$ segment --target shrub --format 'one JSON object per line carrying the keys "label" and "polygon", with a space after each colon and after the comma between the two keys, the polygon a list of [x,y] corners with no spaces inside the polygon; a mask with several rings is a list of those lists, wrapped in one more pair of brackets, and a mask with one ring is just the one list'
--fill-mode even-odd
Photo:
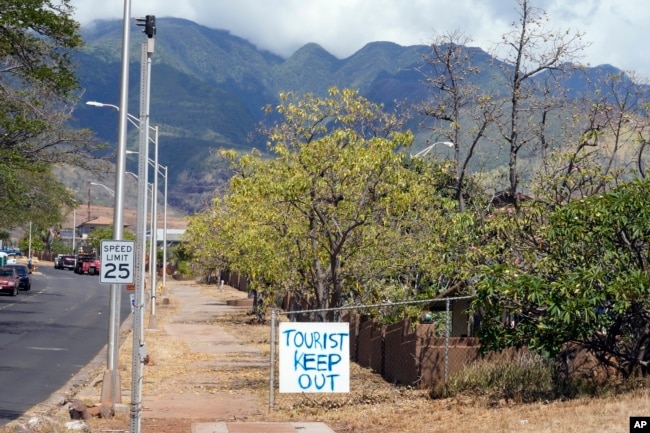
{"label": "shrub", "polygon": [[429,392],[432,398],[444,398],[461,395],[484,398],[492,402],[503,400],[524,403],[557,398],[559,389],[565,389],[559,382],[557,371],[553,362],[540,356],[525,354],[514,360],[507,360],[503,359],[496,361],[481,360],[465,368],[460,372],[451,376],[447,383],[436,386]]}
{"label": "shrub", "polygon": [[188,277],[192,275],[192,271],[190,266],[188,262],[184,261],[181,261],[177,263],[176,272],[180,274],[184,277]]}

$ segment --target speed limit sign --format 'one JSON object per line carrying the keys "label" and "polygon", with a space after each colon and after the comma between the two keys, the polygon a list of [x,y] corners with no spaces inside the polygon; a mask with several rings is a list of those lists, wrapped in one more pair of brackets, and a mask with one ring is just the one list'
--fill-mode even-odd
{"label": "speed limit sign", "polygon": [[135,241],[115,240],[103,240],[101,243],[101,260],[100,283],[117,284],[134,284],[134,273]]}

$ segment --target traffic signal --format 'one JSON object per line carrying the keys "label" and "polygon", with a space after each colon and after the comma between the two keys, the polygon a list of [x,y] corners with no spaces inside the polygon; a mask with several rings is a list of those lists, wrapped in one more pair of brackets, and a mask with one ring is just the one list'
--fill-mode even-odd
{"label": "traffic signal", "polygon": [[143,33],[144,33],[149,37],[147,38],[152,38],[156,33],[155,15],[146,15],[146,18],[136,18],[136,25],[144,27]]}

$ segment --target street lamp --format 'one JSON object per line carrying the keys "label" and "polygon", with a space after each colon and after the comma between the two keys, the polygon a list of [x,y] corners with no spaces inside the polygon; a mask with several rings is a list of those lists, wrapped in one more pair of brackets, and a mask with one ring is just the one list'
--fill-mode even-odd
{"label": "street lamp", "polygon": [[[147,182],[147,191],[151,192],[150,225],[149,231],[152,232],[155,228],[156,223],[154,217],[155,202],[154,199],[154,188],[153,183]],[[146,248],[146,233],[140,240],[141,247],[145,252]],[[132,172],[127,171],[125,174],[131,175],[133,177],[139,182],[139,176]],[[151,259],[152,249],[151,246],[149,251],[150,257],[150,266],[151,264]],[[137,153],[132,151],[127,151],[127,154]]]}
{"label": "street lamp", "polygon": [[[153,167],[156,172],[156,176],[154,179],[156,203],[157,205],[157,176],[164,176],[164,201],[163,234],[163,252],[162,275],[162,285],[163,293],[166,294],[166,281],[167,259],[167,216],[168,194],[167,188],[168,186],[168,167],[157,163],[157,157],[155,161],[147,157],[149,165]],[[155,277],[152,277],[152,287],[156,287],[156,281]],[[138,152],[126,150],[126,154],[138,154]],[[156,249],[153,251],[156,252],[157,248],[157,230],[156,228],[155,241]],[[152,307],[152,314],[155,318],[155,307]],[[155,296],[152,295],[152,303],[155,303]],[[155,215],[156,226],[157,228],[157,212]],[[157,263],[157,253],[155,259],[154,263]]]}
{"label": "street lamp", "polygon": [[[118,331],[120,325],[119,314],[119,285],[115,285],[115,290],[111,284],[111,300],[110,304],[112,311],[108,312],[110,316],[109,321],[109,344],[107,366],[107,371],[106,376],[110,375],[111,379],[104,386],[102,392],[102,400],[105,401],[109,399],[109,395],[112,403],[121,402],[121,386],[117,370],[117,366],[119,354]],[[93,182],[88,182],[88,222],[91,218],[90,203],[90,186],[99,186],[103,188],[111,194],[115,198],[116,195],[114,190],[101,183]],[[75,247],[75,241],[76,233],[73,233],[73,254],[76,254]],[[114,220],[114,226],[113,231],[115,234],[115,226],[119,222]],[[119,395],[115,394],[120,391]]]}
{"label": "street lamp", "polygon": [[[99,107],[101,108],[106,107],[113,108],[119,111],[119,107],[117,105],[99,102],[97,101],[88,101],[87,100],[86,105],[95,107]],[[135,116],[129,113],[126,113],[127,120],[133,125],[137,128],[139,128],[139,119]]]}
{"label": "street lamp", "polygon": [[28,259],[30,264],[31,264],[32,252],[31,250],[32,246],[32,221],[30,221],[29,224],[29,235],[28,254]]}
{"label": "street lamp", "polygon": [[[127,124],[126,116],[128,109],[130,34],[131,0],[124,0],[123,16],[120,79],[118,128],[115,189],[113,223],[113,240],[119,241],[123,239],[124,175],[126,158]],[[120,284],[110,284],[109,335],[107,363],[107,368],[104,375],[102,389],[102,402],[110,401],[112,409],[115,409],[115,404],[121,402],[121,387],[117,364],[119,353],[119,336],[118,332],[120,323]]]}
{"label": "street lamp", "polygon": [[[147,158],[148,162],[156,171],[153,184],[149,183],[152,193],[151,209],[150,240],[150,258],[149,262],[150,268],[150,277],[151,291],[150,302],[151,312],[149,318],[149,329],[157,329],[156,303],[157,291],[157,225],[158,221],[157,212],[157,183],[158,175],[162,173],[158,167],[162,167],[149,158]],[[167,191],[166,166],[165,169],[165,186],[164,229],[166,232],[167,208]],[[166,261],[166,236],[164,233],[163,240],[165,244],[163,247],[163,261]],[[128,154],[136,154],[139,152],[127,151]],[[143,242],[143,249],[147,243]],[[136,174],[130,173],[135,177],[137,178]]]}
{"label": "street lamp", "polygon": [[102,187],[110,193],[112,197],[115,197],[115,191],[103,184],[94,182],[91,182],[88,184],[96,186],[100,186]]}
{"label": "street lamp", "polygon": [[445,141],[438,141],[428,146],[424,149],[414,155],[411,156],[414,157],[422,157],[432,151],[434,147],[438,144],[442,144],[449,147],[454,147],[454,143],[453,142]]}
{"label": "street lamp", "polygon": [[[118,331],[120,326],[119,307],[119,300],[120,284],[111,284],[111,315],[109,333],[108,365],[102,388],[102,401],[106,401],[110,398],[113,405],[117,402],[121,402],[121,388],[119,375],[117,371],[117,361],[119,357],[119,336]],[[139,128],[141,121],[116,105],[102,103],[88,100],[87,105],[97,107],[108,107],[117,110],[120,115],[120,140],[118,144],[118,167],[116,171],[116,188],[115,201],[113,239],[122,241],[123,233],[124,181],[126,153],[126,125],[127,121]],[[138,233],[141,239],[145,239],[146,223],[146,186],[140,182],[138,197]],[[138,258],[140,266],[139,276],[136,264],[136,274],[138,278],[136,285],[136,304],[142,301],[140,294],[144,289],[144,248],[142,248]],[[134,334],[143,335],[141,316],[143,305],[136,305],[137,313],[134,319]],[[143,135],[141,130],[140,146],[146,154],[149,139],[148,134]],[[143,338],[134,338],[134,345],[144,345]],[[134,351],[134,356],[140,356],[139,349]],[[146,181],[146,171],[142,171],[144,181]],[[126,103],[122,101],[122,106],[126,108]],[[148,126],[148,117],[144,121]],[[143,129],[148,133],[149,128]],[[110,378],[107,373],[111,371]]]}

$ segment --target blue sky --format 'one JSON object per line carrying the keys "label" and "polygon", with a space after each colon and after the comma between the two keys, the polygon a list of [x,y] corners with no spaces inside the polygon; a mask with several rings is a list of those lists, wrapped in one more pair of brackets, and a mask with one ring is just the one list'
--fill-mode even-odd
{"label": "blue sky", "polygon": [[[315,42],[339,58],[348,57],[369,42],[389,41],[404,45],[429,44],[436,33],[461,31],[471,39],[471,44],[489,51],[500,41],[501,35],[509,31],[511,22],[516,19],[516,0],[233,0],[131,0],[131,15],[137,18],[148,14],[160,17],[175,17],[188,19],[208,27],[223,29],[247,40],[261,48],[286,57],[306,43]],[[650,2],[646,0],[533,0],[533,4],[549,12],[549,29],[579,31],[585,33],[584,40],[591,45],[583,51],[579,61],[592,66],[607,63],[628,71],[635,71],[642,82],[650,78],[650,52],[647,41],[647,30],[650,17]],[[75,9],[75,18],[84,25],[90,25],[94,19],[123,18],[124,0],[70,0]]]}

